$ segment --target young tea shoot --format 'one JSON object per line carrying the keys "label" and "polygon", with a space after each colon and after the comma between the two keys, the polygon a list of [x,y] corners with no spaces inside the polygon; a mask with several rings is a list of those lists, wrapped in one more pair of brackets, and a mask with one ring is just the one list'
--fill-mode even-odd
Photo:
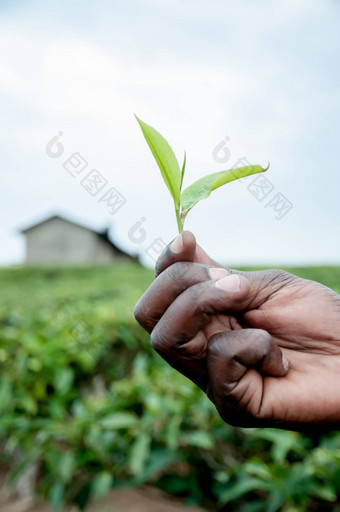
{"label": "young tea shoot", "polygon": [[266,171],[269,167],[265,168],[259,165],[250,165],[221,171],[206,175],[193,183],[182,191],[182,187],[186,164],[186,152],[184,155],[184,160],[181,168],[172,149],[166,140],[158,131],[135,116],[140,126],[144,136],[157,163],[164,181],[173,199],[178,229],[179,233],[183,232],[184,223],[188,212],[201,200],[208,198],[212,191],[232,181],[248,176]]}

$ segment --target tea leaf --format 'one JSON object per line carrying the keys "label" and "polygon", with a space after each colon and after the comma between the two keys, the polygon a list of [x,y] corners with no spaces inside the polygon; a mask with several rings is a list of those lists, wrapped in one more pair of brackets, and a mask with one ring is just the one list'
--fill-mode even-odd
{"label": "tea leaf", "polygon": [[135,116],[142,130],[143,134],[158,165],[164,180],[174,200],[175,213],[179,234],[183,231],[184,222],[187,214],[194,205],[201,200],[209,197],[212,191],[221,186],[234,180],[265,171],[269,168],[269,166],[265,169],[258,165],[251,165],[233,169],[217,172],[204,177],[194,183],[188,187],[181,193],[186,164],[186,153],[184,153],[184,159],[181,171],[175,155],[168,143],[161,134],[152,127],[145,123]]}
{"label": "tea leaf", "polygon": [[181,172],[177,159],[171,147],[161,134],[151,126],[145,123],[135,115],[136,118],[142,130],[144,136],[155,159],[161,172],[164,181],[167,186],[176,205],[179,205],[181,181],[184,171]]}
{"label": "tea leaf", "polygon": [[186,152],[184,152],[184,159],[181,172],[181,179],[180,186],[180,190],[182,189],[182,185],[185,172],[186,164]]}
{"label": "tea leaf", "polygon": [[111,474],[107,471],[100,471],[96,476],[91,483],[91,493],[93,498],[97,500],[101,499],[110,489],[112,484],[113,478]]}
{"label": "tea leaf", "polygon": [[263,168],[259,165],[251,165],[243,167],[217,172],[206,176],[198,180],[184,190],[181,195],[182,216],[187,214],[190,209],[201,200],[208,198],[212,191],[220,187],[225,184],[238,179],[261,172],[265,172],[268,168]]}
{"label": "tea leaf", "polygon": [[52,508],[53,512],[61,512],[63,502],[64,498],[64,491],[65,493],[64,485],[60,482],[56,481],[52,486],[49,493],[49,501]]}
{"label": "tea leaf", "polygon": [[151,439],[150,435],[142,431],[136,439],[132,446],[129,458],[129,464],[133,473],[136,475],[142,473],[146,461],[149,455],[150,451]]}
{"label": "tea leaf", "polygon": [[100,422],[100,424],[103,428],[112,430],[113,429],[127,429],[133,427],[136,423],[136,419],[131,413],[125,412],[119,412],[117,413],[113,413],[108,416],[104,417]]}

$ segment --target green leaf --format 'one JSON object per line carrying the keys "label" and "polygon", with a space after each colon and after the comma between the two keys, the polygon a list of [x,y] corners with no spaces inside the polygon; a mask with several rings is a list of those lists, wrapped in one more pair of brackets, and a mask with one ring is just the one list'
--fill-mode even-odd
{"label": "green leaf", "polygon": [[286,499],[285,493],[279,488],[274,488],[271,493],[268,499],[266,511],[269,512],[277,512],[282,509],[282,505],[285,503]]}
{"label": "green leaf", "polygon": [[132,470],[135,475],[139,475],[142,471],[145,465],[147,459],[150,452],[150,446],[151,440],[150,436],[146,433],[142,432],[136,439],[131,449],[129,457],[129,464]]}
{"label": "green leaf", "polygon": [[261,461],[262,460],[256,459],[255,458],[245,463],[244,468],[246,474],[258,477],[264,480],[268,480],[272,479],[272,475],[269,469],[268,465]]}
{"label": "green leaf", "polygon": [[194,446],[205,449],[212,449],[214,445],[214,444],[213,440],[211,436],[208,432],[198,430],[182,435],[180,439],[182,443],[184,443],[190,446]]}
{"label": "green leaf", "polygon": [[64,368],[60,369],[54,381],[54,385],[57,391],[62,395],[66,395],[70,389],[71,389],[74,377],[73,370],[70,368]]}
{"label": "green leaf", "polygon": [[184,190],[181,195],[181,202],[182,212],[185,214],[198,202],[209,197],[212,191],[220,187],[225,184],[238,179],[258,173],[264,172],[268,169],[263,168],[259,165],[252,165],[243,167],[217,172],[206,176],[198,180]]}
{"label": "green leaf", "polygon": [[271,455],[274,461],[282,464],[291,450],[297,453],[303,453],[301,438],[297,432],[285,431],[274,429],[264,429],[254,432],[254,437],[257,438],[266,440],[272,443],[271,450]]}
{"label": "green leaf", "polygon": [[171,147],[161,134],[151,126],[145,123],[135,115],[136,118],[142,130],[144,136],[155,159],[161,172],[163,179],[169,190],[174,202],[178,205],[180,197],[181,177],[181,171],[176,157]]}
{"label": "green leaf", "polygon": [[180,191],[182,189],[182,185],[185,172],[186,164],[186,150],[184,153],[184,159],[181,172]]}
{"label": "green leaf", "polygon": [[11,385],[8,379],[1,377],[0,384],[0,412],[2,413],[7,410],[6,409],[7,407],[11,405],[12,399],[12,392]]}
{"label": "green leaf", "polygon": [[139,485],[157,477],[157,475],[161,473],[184,459],[185,457],[183,453],[179,451],[174,451],[167,448],[154,447],[150,453],[145,465],[143,472],[133,479],[134,485]]}
{"label": "green leaf", "polygon": [[245,497],[249,492],[253,491],[264,490],[268,490],[268,484],[265,484],[261,479],[255,478],[244,478],[226,486],[226,490],[223,492],[219,498],[219,503],[226,504],[241,497]]}
{"label": "green leaf", "polygon": [[333,487],[332,485],[324,485],[326,484],[320,485],[316,483],[313,486],[312,490],[312,494],[317,497],[326,501],[331,502],[335,502],[337,499],[337,495],[336,491]]}
{"label": "green leaf", "polygon": [[112,483],[113,479],[111,473],[105,471],[101,471],[103,472],[98,473],[91,483],[91,493],[92,497],[96,500],[103,498],[106,493],[110,490]]}
{"label": "green leaf", "polygon": [[117,412],[106,417],[101,420],[100,423],[101,426],[106,429],[118,429],[125,428],[123,429],[129,428],[135,426],[136,422],[136,418],[132,415],[128,413],[121,412],[121,413]]}
{"label": "green leaf", "polygon": [[61,479],[64,483],[68,483],[72,478],[73,473],[75,469],[76,462],[73,454],[68,452],[65,452],[60,455],[57,468],[59,475]]}
{"label": "green leaf", "polygon": [[51,505],[53,512],[61,512],[62,507],[63,503],[64,493],[65,489],[63,484],[60,482],[55,482],[51,488],[49,494],[49,501]]}
{"label": "green leaf", "polygon": [[168,447],[172,450],[174,450],[178,448],[179,440],[179,432],[181,421],[182,419],[180,414],[179,414],[172,416],[167,423],[166,427],[165,428],[165,440]]}

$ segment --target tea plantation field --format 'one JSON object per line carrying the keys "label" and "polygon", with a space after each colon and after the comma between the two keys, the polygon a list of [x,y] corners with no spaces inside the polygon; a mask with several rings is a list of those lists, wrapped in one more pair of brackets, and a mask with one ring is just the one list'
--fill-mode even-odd
{"label": "tea plantation field", "polygon": [[[13,480],[34,463],[40,469],[35,491],[48,499],[56,512],[66,503],[76,504],[82,509],[114,487],[135,486],[148,483],[182,498],[189,504],[199,504],[207,510],[247,512],[265,512],[340,511],[340,436],[338,432],[312,437],[299,433],[269,429],[240,429],[225,425],[203,393],[182,376],[169,367],[150,349],[148,337],[132,318],[134,304],[154,277],[152,271],[129,263],[113,267],[91,268],[18,268],[0,269],[0,438],[2,465],[11,465]],[[340,267],[288,269],[302,277],[317,280],[340,292]],[[14,455],[20,453],[19,463],[13,465]]]}

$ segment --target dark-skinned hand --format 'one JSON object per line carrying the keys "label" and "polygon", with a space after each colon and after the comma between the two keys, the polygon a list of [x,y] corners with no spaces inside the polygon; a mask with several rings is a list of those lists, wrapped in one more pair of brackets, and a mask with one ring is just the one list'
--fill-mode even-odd
{"label": "dark-skinned hand", "polygon": [[213,402],[222,418],[229,424],[246,427],[268,426],[295,430],[336,429],[340,427],[340,296],[332,290],[316,282],[302,279],[281,270],[269,270],[254,272],[243,272],[225,268],[210,258],[197,243],[192,232],[183,232],[163,252],[156,265],[156,278],[137,304],[135,310],[136,319],[151,335],[151,343],[158,353],[171,365],[198,385]]}

